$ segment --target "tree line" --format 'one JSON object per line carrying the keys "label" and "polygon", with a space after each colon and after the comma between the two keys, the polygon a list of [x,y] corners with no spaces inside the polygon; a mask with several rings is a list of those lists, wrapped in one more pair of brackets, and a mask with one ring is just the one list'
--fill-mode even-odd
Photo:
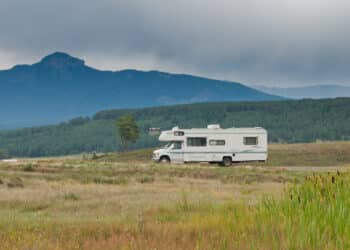
{"label": "tree line", "polygon": [[204,127],[208,124],[219,123],[223,127],[250,127],[261,126],[268,130],[270,142],[288,143],[305,142],[311,142],[319,140],[350,140],[350,98],[313,100],[309,99],[301,100],[254,102],[232,102],[192,104],[149,108],[135,109],[109,110],[99,112],[91,117],[79,117],[57,125],[28,128],[0,132],[0,149],[12,156],[47,156],[75,154],[86,152],[109,152],[121,149],[125,145],[120,136],[120,131],[116,125],[116,121],[122,117],[129,116],[135,119],[139,134],[135,143],[126,143],[130,149],[159,146],[157,136],[150,136],[147,131],[151,127],[158,127],[162,129],[170,129],[176,125],[183,128]]}

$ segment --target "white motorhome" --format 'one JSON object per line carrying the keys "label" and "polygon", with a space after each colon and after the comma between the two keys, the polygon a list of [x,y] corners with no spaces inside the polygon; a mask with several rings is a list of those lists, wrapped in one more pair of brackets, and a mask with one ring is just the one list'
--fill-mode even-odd
{"label": "white motorhome", "polygon": [[214,162],[221,163],[226,166],[230,165],[234,162],[259,161],[266,161],[268,156],[267,149],[268,145],[267,140],[267,131],[261,127],[247,128],[230,128],[224,129],[217,125],[208,125],[207,128],[182,129],[175,127],[171,130],[160,132],[159,140],[167,143],[163,148],[153,151],[153,160],[161,162]]}

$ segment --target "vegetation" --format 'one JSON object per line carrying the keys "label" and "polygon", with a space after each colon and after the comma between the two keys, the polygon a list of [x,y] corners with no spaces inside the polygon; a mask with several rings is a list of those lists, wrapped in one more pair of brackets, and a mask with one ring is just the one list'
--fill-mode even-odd
{"label": "vegetation", "polygon": [[78,154],[84,152],[113,152],[121,142],[114,140],[120,136],[115,128],[115,121],[124,115],[132,115],[136,120],[140,133],[140,137],[136,143],[130,146],[131,149],[159,146],[157,137],[148,135],[148,128],[153,127],[159,127],[163,129],[169,129],[176,125],[184,128],[199,127],[204,127],[212,123],[219,123],[224,127],[262,126],[268,130],[270,142],[286,143],[343,140],[350,140],[350,98],[336,98],[338,99],[286,101],[262,102],[217,103],[198,104],[151,108],[122,110],[114,110],[99,112],[90,119],[86,118],[77,119],[54,126],[48,126],[5,131],[0,132],[0,148],[7,149],[11,156],[44,156]]}
{"label": "vegetation", "polygon": [[139,136],[139,133],[137,125],[133,116],[129,115],[127,115],[120,117],[117,121],[117,128],[119,133],[122,151],[126,151],[128,148],[129,143],[133,143],[136,142]]}
{"label": "vegetation", "polygon": [[[80,156],[55,158],[22,159],[18,162],[0,163],[0,235],[1,249],[146,249],[221,249],[348,249],[350,244],[350,203],[350,173],[344,172],[345,167],[350,166],[349,152],[350,143],[346,142],[289,145],[272,145],[271,149],[270,160],[264,167],[245,164],[227,168],[207,164],[161,165],[145,160],[151,150],[141,150],[123,153],[107,154],[98,154],[93,158]],[[335,157],[326,164],[338,164],[337,168],[326,167],[322,162],[322,153],[332,148],[336,149]],[[311,163],[314,168],[300,167]],[[286,168],[285,164],[298,166]],[[299,151],[300,146],[306,150]],[[294,157],[297,153],[301,158]]]}
{"label": "vegetation", "polygon": [[1,149],[0,147],[0,160],[3,159],[9,158],[9,153],[7,149]]}

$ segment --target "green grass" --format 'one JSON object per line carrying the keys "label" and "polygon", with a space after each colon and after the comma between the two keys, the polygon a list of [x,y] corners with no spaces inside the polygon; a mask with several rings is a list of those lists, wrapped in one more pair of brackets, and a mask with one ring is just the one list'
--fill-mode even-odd
{"label": "green grass", "polygon": [[258,220],[257,223],[267,224],[267,226],[274,227],[279,226],[282,235],[287,239],[276,239],[275,245],[285,241],[289,248],[294,249],[322,249],[326,248],[333,249],[349,249],[350,245],[350,196],[349,187],[350,173],[339,174],[312,176],[307,178],[305,182],[301,185],[294,186],[286,191],[285,196],[282,200],[266,200],[259,208],[258,212],[262,219]]}
{"label": "green grass", "polygon": [[152,157],[152,153],[155,148],[146,148],[148,149],[143,149],[135,150],[127,152],[119,153],[100,154],[95,160],[101,161],[116,162],[136,161],[145,162],[149,162]]}

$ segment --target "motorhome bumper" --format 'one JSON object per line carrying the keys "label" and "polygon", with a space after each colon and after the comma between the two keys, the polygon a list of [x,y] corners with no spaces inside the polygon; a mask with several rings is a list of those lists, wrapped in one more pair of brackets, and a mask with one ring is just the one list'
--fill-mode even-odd
{"label": "motorhome bumper", "polygon": [[155,161],[159,161],[159,155],[155,154],[152,155],[152,160]]}

